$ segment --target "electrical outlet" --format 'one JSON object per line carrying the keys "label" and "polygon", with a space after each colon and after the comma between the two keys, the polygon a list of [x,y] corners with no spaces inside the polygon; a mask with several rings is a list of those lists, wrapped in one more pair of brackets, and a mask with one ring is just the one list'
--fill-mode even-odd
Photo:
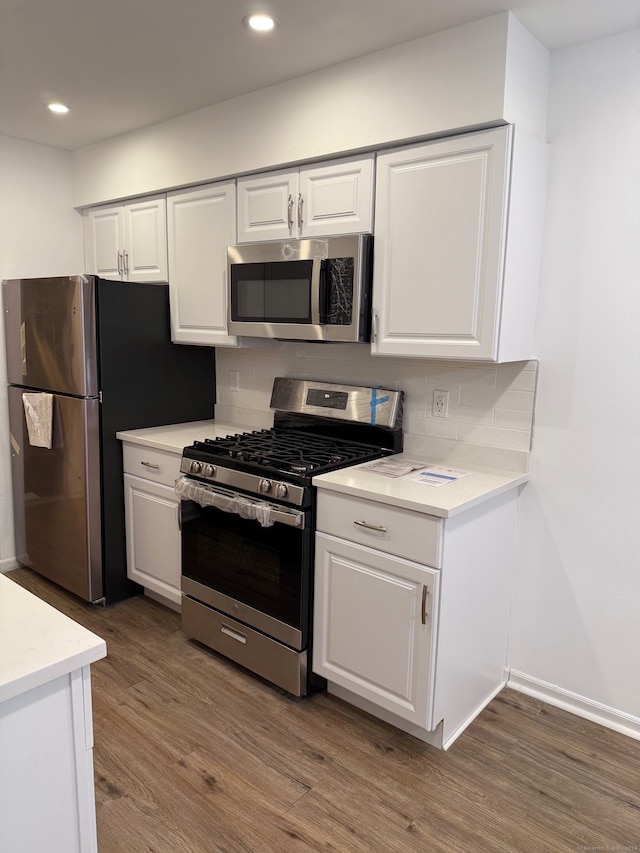
{"label": "electrical outlet", "polygon": [[239,389],[239,373],[237,370],[229,371],[229,389],[234,392],[237,392]]}
{"label": "electrical outlet", "polygon": [[448,418],[448,408],[449,392],[447,391],[435,390],[433,394],[433,400],[432,413],[433,417],[444,418]]}

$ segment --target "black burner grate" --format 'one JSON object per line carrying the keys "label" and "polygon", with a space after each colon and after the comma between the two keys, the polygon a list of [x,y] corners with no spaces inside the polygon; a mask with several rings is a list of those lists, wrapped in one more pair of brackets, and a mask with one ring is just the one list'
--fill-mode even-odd
{"label": "black burner grate", "polygon": [[380,448],[318,435],[287,430],[266,429],[258,431],[196,442],[194,447],[211,457],[211,461],[232,459],[282,472],[300,475],[317,474],[379,456]]}

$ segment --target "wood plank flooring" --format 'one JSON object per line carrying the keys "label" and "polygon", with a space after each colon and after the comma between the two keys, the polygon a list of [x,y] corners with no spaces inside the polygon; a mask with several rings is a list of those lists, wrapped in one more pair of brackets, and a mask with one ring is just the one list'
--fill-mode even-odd
{"label": "wood plank flooring", "polygon": [[183,635],[178,615],[142,595],[108,608],[93,609],[23,568],[7,575],[106,640],[109,657],[92,665],[97,821],[100,853],[235,853],[242,851],[329,851],[375,853],[418,851],[481,853],[557,853],[580,850],[638,850],[640,846],[640,743],[510,690],[504,690],[445,754],[324,693],[302,701],[291,699]]}

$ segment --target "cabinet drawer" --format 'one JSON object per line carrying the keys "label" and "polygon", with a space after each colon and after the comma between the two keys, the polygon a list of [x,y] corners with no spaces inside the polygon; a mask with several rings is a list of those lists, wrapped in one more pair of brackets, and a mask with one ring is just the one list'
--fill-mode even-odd
{"label": "cabinet drawer", "polygon": [[317,530],[338,537],[437,568],[441,568],[441,519],[434,516],[394,507],[386,504],[341,494],[318,490]]}
{"label": "cabinet drawer", "polygon": [[123,469],[125,473],[140,477],[169,486],[173,486],[180,473],[181,454],[151,448],[136,444],[124,442],[123,451]]}

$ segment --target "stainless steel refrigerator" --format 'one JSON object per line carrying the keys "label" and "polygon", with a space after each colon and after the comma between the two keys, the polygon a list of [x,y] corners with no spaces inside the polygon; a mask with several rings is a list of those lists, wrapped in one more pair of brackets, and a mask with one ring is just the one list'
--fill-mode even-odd
{"label": "stainless steel refrigerator", "polygon": [[[17,560],[87,601],[112,603],[142,591],[140,587],[127,579],[121,443],[116,438],[116,431],[211,418],[214,411],[215,387],[213,349],[172,344],[170,339],[168,286],[110,281],[91,276],[6,280],[2,286],[5,322],[16,551]],[[24,397],[50,408],[50,416],[35,425],[47,431],[50,447],[38,445],[27,429],[34,423]]]}

